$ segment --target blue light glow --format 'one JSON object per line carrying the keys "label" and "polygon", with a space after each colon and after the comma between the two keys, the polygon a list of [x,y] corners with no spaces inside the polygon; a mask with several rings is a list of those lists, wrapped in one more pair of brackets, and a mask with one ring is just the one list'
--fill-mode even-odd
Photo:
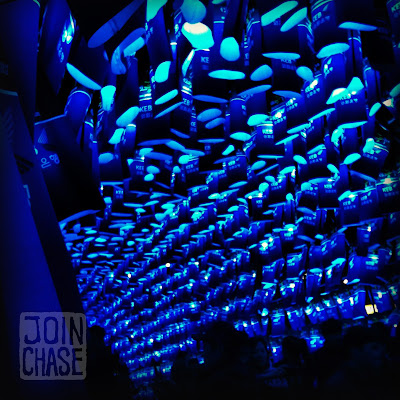
{"label": "blue light glow", "polygon": [[121,142],[121,139],[124,133],[124,128],[119,128],[115,130],[113,135],[112,136],[109,140],[109,143],[113,145],[115,145]]}
{"label": "blue light glow", "polygon": [[377,26],[369,25],[370,24],[365,24],[354,22],[344,22],[339,25],[339,28],[351,30],[368,31],[373,31],[377,29]]}
{"label": "blue light glow", "polygon": [[185,147],[181,144],[173,140],[169,141],[166,144],[168,147],[174,150],[180,151],[184,151],[185,149]]}
{"label": "blue light glow", "polygon": [[361,158],[361,155],[357,153],[353,153],[349,155],[344,159],[343,163],[347,165],[351,165],[353,163],[357,161]]}
{"label": "blue light glow", "polygon": [[359,77],[353,77],[347,88],[347,91],[353,95],[354,95],[364,88],[364,84],[363,83]]}
{"label": "blue light glow", "polygon": [[222,113],[221,109],[217,108],[209,108],[211,109],[207,109],[197,115],[197,120],[201,121],[202,122],[206,122],[214,119],[219,117]]}
{"label": "blue light glow", "polygon": [[221,117],[220,118],[216,118],[210,121],[205,125],[206,129],[212,129],[218,126],[223,124],[225,121],[225,119]]}
{"label": "blue light glow", "polygon": [[[157,114],[154,118],[156,119],[161,117],[171,112],[175,109],[179,107],[183,102],[184,101],[181,101],[174,104]],[[178,93],[178,92],[175,88],[174,90],[169,93],[168,96],[173,96],[172,98],[176,96]],[[173,97],[175,89],[177,92]],[[163,95],[162,98],[164,97]]]}
{"label": "blue light glow", "polygon": [[120,45],[123,49],[123,53],[125,57],[134,56],[138,50],[139,50],[146,44],[143,36],[145,33],[145,29],[141,28],[140,28],[131,33],[128,36]]}
{"label": "blue light glow", "polygon": [[135,11],[138,6],[132,2],[109,20],[101,27],[89,38],[88,43],[88,48],[94,48],[100,46],[114,36],[117,32],[128,20]]}
{"label": "blue light glow", "polygon": [[252,137],[251,136],[249,133],[245,132],[237,132],[230,134],[230,136],[231,138],[239,141],[243,141],[243,142],[248,140]]}
{"label": "blue light glow", "polygon": [[247,89],[240,93],[241,96],[248,96],[260,93],[265,92],[270,89],[271,89],[272,85],[268,84],[264,84],[264,85],[255,86],[255,87]]}
{"label": "blue light glow", "polygon": [[239,45],[234,37],[227,37],[222,40],[220,47],[220,54],[225,60],[233,62],[234,61],[238,60],[240,57],[240,49]]}
{"label": "blue light glow", "polygon": [[261,81],[269,78],[273,75],[273,71],[272,68],[267,65],[264,64],[259,67],[251,73],[250,78],[253,81]]}
{"label": "blue light glow", "polygon": [[134,107],[131,107],[117,118],[116,122],[117,126],[122,127],[126,127],[132,123],[138,115],[141,109],[137,106],[132,106]]}
{"label": "blue light glow", "polygon": [[394,98],[400,95],[400,83],[399,83],[395,85],[391,90],[389,94],[392,98]]}
{"label": "blue light glow", "polygon": [[305,66],[301,66],[296,69],[296,72],[299,77],[307,82],[309,82],[313,80],[314,78],[313,72],[311,69],[311,68]]}
{"label": "blue light glow", "polygon": [[274,59],[275,59],[296,60],[300,58],[300,54],[292,52],[267,52],[262,54],[264,55],[262,56]]}
{"label": "blue light glow", "polygon": [[155,175],[161,172],[159,168],[155,166],[154,166],[151,165],[146,168],[147,173]]}
{"label": "blue light glow", "polygon": [[198,0],[184,0],[180,8],[182,13],[184,17],[187,22],[193,24],[198,23],[202,21],[206,15],[206,8],[204,4],[200,1]]}
{"label": "blue light glow", "polygon": [[264,168],[266,164],[266,162],[262,160],[258,160],[260,161],[256,161],[251,167],[252,171],[257,170]]}
{"label": "blue light glow", "polygon": [[298,5],[298,1],[284,1],[283,3],[271,10],[261,16],[261,23],[263,27],[272,23],[277,19],[281,17],[286,13],[289,12],[294,9]]}
{"label": "blue light glow", "polygon": [[280,28],[281,32],[286,32],[296,26],[301,22],[307,17],[307,7],[303,7],[292,14],[286,22]]}
{"label": "blue light glow", "polygon": [[167,0],[152,0],[150,1],[146,1],[146,20],[149,21],[153,19],[157,14],[160,9],[167,3]]}
{"label": "blue light glow", "polygon": [[268,119],[268,115],[264,114],[254,114],[249,117],[247,123],[250,126],[256,126],[264,122]]}
{"label": "blue light glow", "polygon": [[157,66],[154,76],[156,82],[161,83],[167,81],[167,80],[169,76],[169,72],[171,64],[171,61],[165,61],[163,62]]}
{"label": "blue light glow", "polygon": [[185,22],[182,28],[182,32],[184,36],[185,36],[195,49],[207,49],[211,48],[214,44],[214,40],[212,34],[212,32],[208,26],[200,22],[195,24],[190,24],[187,22]]}
{"label": "blue light glow", "polygon": [[348,92],[346,88],[338,88],[333,90],[330,96],[326,102],[327,105],[333,104],[339,100],[344,96],[346,96]]}
{"label": "blue light glow", "polygon": [[161,96],[157,99],[155,100],[155,104],[158,105],[164,104],[171,100],[177,96],[179,92],[178,89],[174,89],[170,91]]}
{"label": "blue light glow", "polygon": [[114,159],[114,154],[112,153],[104,153],[99,155],[99,163],[102,164],[106,164],[110,162]]}
{"label": "blue light glow", "polygon": [[286,90],[276,90],[272,92],[275,94],[281,96],[288,99],[293,98],[300,98],[301,96],[301,94],[297,92]]}
{"label": "blue light glow", "polygon": [[223,156],[226,156],[232,153],[234,150],[235,149],[233,145],[231,144],[227,146],[227,147],[222,153]]}
{"label": "blue light glow", "polygon": [[108,86],[104,86],[101,90],[102,106],[105,112],[106,111],[110,111],[112,107],[114,100],[114,96],[116,91],[116,87],[112,85],[106,85]]}
{"label": "blue light glow", "polygon": [[219,69],[221,70],[216,70],[209,72],[209,76],[213,78],[219,79],[232,80],[240,80],[245,78],[245,73],[240,71],[231,70],[223,69]]}
{"label": "blue light glow", "polygon": [[317,57],[318,58],[323,59],[321,58],[326,58],[333,55],[343,53],[347,51],[350,47],[349,44],[345,43],[333,43],[335,44],[331,44],[324,47],[318,52]]}
{"label": "blue light glow", "polygon": [[101,90],[102,87],[91,79],[85,75],[74,66],[72,64],[68,63],[67,63],[66,67],[71,76],[78,82],[82,85],[90,89],[95,90]]}

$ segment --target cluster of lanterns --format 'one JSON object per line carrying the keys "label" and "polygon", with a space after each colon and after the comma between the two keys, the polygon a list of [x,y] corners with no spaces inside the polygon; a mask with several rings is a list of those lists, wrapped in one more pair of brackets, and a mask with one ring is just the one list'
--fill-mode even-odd
{"label": "cluster of lanterns", "polygon": [[[250,335],[268,335],[278,361],[280,337],[291,331],[305,336],[313,349],[319,345],[318,324],[330,317],[351,321],[373,315],[393,325],[389,315],[399,305],[400,217],[399,111],[400,79],[400,3],[396,1],[345,0],[244,0],[122,1],[91,7],[76,0],[48,0],[39,49],[39,65],[55,98],[68,97],[61,117],[36,124],[35,148],[40,157],[54,163],[43,171],[72,258],[85,310],[91,324],[100,324],[107,329],[107,338],[137,379],[151,379],[154,362],[163,365],[165,372],[179,349],[199,350],[193,336],[214,320],[227,319]],[[73,154],[79,156],[75,165],[69,167],[68,182],[81,182],[83,173],[91,179],[78,190],[64,185],[65,169]],[[59,42],[49,43],[55,17],[60,21]],[[74,78],[74,89],[64,96],[65,80]]]}

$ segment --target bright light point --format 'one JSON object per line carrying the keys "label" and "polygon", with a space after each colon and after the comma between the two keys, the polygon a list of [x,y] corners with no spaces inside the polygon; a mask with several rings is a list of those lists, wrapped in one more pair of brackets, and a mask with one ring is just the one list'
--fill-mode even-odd
{"label": "bright light point", "polygon": [[374,308],[372,304],[368,304],[370,305],[365,305],[365,309],[368,315],[370,315],[374,313],[374,311],[375,313]]}
{"label": "bright light point", "polygon": [[[383,102],[383,103],[386,107],[393,108],[394,106],[393,98],[389,98],[391,99],[388,99],[384,101]],[[400,85],[399,86],[400,88]]]}
{"label": "bright light point", "polygon": [[114,159],[114,155],[111,153],[104,153],[99,155],[99,163],[102,164],[106,164],[110,162]]}
{"label": "bright light point", "polygon": [[116,122],[117,126],[121,127],[125,127],[133,122],[139,113],[140,112],[140,108],[136,106],[132,106],[134,107],[131,107],[126,111],[118,118]]}
{"label": "bright light point", "polygon": [[363,148],[363,153],[371,153],[373,151],[375,144],[375,142],[373,138],[368,138]]}
{"label": "bright light point", "polygon": [[166,263],[165,265],[168,269],[171,265],[170,263]]}
{"label": "bright light point", "polygon": [[159,83],[165,82],[168,79],[170,67],[171,65],[171,61],[165,61],[158,65],[158,66],[156,69],[154,76],[156,82]]}
{"label": "bright light point", "polygon": [[101,92],[102,104],[104,111],[110,111],[112,107],[114,100],[114,96],[116,91],[116,87],[112,85],[107,85],[102,88],[100,92]]}
{"label": "bright light point", "polygon": [[314,89],[318,84],[318,79],[314,79],[310,85],[308,86],[312,89]]}
{"label": "bright light point", "polygon": [[347,91],[354,95],[364,88],[364,85],[359,77],[354,77],[351,81],[347,88]]}
{"label": "bright light point", "polygon": [[125,128],[117,128],[114,133],[110,139],[109,142],[109,144],[115,145],[119,143],[121,143],[120,142],[125,130],[123,129]]}
{"label": "bright light point", "polygon": [[333,104],[342,98],[343,96],[347,94],[347,89],[345,88],[339,88],[334,90],[333,90],[329,98],[326,102],[326,104]]}
{"label": "bright light point", "polygon": [[233,62],[234,61],[238,60],[240,57],[240,50],[239,45],[234,37],[227,37],[222,40],[220,47],[220,54],[225,60]]}
{"label": "bright light point", "polygon": [[383,182],[385,184],[391,184],[395,182],[389,177],[388,177],[384,179]]}
{"label": "bright light point", "polygon": [[348,279],[344,279],[343,282],[344,284],[348,284]]}

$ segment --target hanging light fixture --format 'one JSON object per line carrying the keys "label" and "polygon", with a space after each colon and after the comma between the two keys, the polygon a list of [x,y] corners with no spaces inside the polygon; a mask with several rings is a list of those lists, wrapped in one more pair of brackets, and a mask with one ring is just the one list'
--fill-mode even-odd
{"label": "hanging light fixture", "polygon": [[47,3],[42,24],[39,44],[38,59],[39,70],[43,70],[52,88],[54,95],[59,92],[65,72],[65,68],[69,55],[75,32],[75,24],[71,14],[70,10],[66,1],[58,1],[54,0]]}
{"label": "hanging light fixture", "polygon": [[109,70],[109,66],[103,46],[101,46],[94,48],[89,48],[84,38],[77,35],[73,42],[70,54],[66,67],[71,76],[82,85],[93,90],[100,90],[103,86],[106,77]]}
{"label": "hanging light fixture", "polygon": [[108,40],[105,42],[104,47],[107,53],[113,73],[118,75],[125,74],[127,70],[126,61],[127,57],[135,56],[136,52],[142,48],[145,44],[146,37],[145,39],[146,32],[145,27],[146,19],[145,21],[146,6],[144,0],[142,3],[121,29]]}
{"label": "hanging light fixture", "polygon": [[115,102],[116,124],[118,127],[123,128],[133,123],[139,113],[139,88],[138,65],[138,60],[134,57],[129,57],[128,63],[129,65],[126,77],[121,85],[118,85],[118,91]]}
{"label": "hanging light fixture", "polygon": [[[220,47],[224,37],[224,26],[226,19],[228,16],[228,9],[226,6],[216,7],[215,5],[214,14],[213,34],[215,43],[210,49],[210,65],[209,76],[216,79],[233,80],[245,79],[244,64],[244,57],[243,48],[239,52],[239,57],[232,61],[229,61],[222,57],[220,53]],[[240,40],[240,45],[243,46],[243,40]],[[240,35],[243,35],[243,30]]]}
{"label": "hanging light fixture", "polygon": [[272,92],[277,95],[289,99],[295,97],[301,97],[301,94],[303,83],[302,79],[298,76],[297,71],[296,60],[272,59],[272,66],[274,73],[272,79]]}
{"label": "hanging light fixture", "polygon": [[342,53],[349,48],[347,37],[347,31],[344,29],[339,29],[337,26],[335,12],[336,12],[334,0],[325,1],[325,0],[314,1],[311,7],[312,28],[314,33],[314,47],[318,58],[324,58],[334,54]]}
{"label": "hanging light fixture", "polygon": [[125,0],[111,4],[106,3],[100,4],[95,1],[91,1],[84,4],[76,0],[67,0],[69,7],[81,30],[84,37],[88,44],[89,48],[94,48],[102,45],[120,30],[129,19],[136,11],[140,7],[144,0],[135,1]]}
{"label": "hanging light fixture", "polygon": [[270,2],[266,2],[261,0],[256,0],[256,6],[260,13],[262,26],[268,25],[272,23],[277,19],[281,17],[285,14],[293,10],[298,5],[298,1],[274,0]]}
{"label": "hanging light fixture", "polygon": [[362,31],[372,31],[377,29],[375,16],[376,12],[376,8],[373,0],[369,0],[365,1],[357,0],[350,4],[343,0],[335,0],[335,9],[336,23],[339,28]]}

